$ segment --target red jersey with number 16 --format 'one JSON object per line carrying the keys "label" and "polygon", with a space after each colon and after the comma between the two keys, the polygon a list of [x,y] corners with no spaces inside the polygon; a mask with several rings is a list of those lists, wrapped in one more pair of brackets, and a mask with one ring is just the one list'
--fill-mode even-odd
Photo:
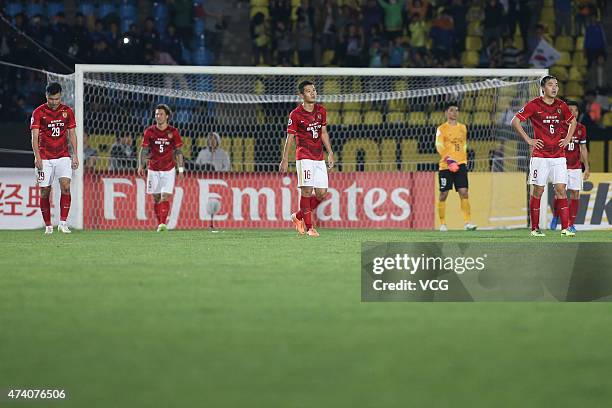
{"label": "red jersey with number 16", "polygon": [[174,156],[174,150],[182,146],[183,142],[178,131],[175,127],[168,125],[164,130],[160,130],[155,124],[145,130],[142,146],[150,148],[150,157],[148,163],[148,169],[155,171],[167,171],[171,170],[175,167]]}
{"label": "red jersey with number 16", "polygon": [[307,159],[319,161],[324,160],[323,149],[323,145],[321,139],[321,128],[327,125],[325,108],[319,104],[315,104],[312,112],[307,111],[301,104],[290,113],[288,122],[287,133],[295,134],[296,140],[296,160]]}
{"label": "red jersey with number 16", "polygon": [[563,131],[570,123],[574,117],[570,111],[566,103],[556,97],[551,105],[544,102],[543,97],[539,97],[531,100],[520,110],[516,113],[516,117],[522,122],[530,119],[532,125],[534,129],[534,139],[540,139],[543,143],[543,148],[533,148],[532,157],[549,158],[554,158],[565,157],[564,149],[558,145],[560,141],[567,136],[567,131]]}
{"label": "red jersey with number 16", "polygon": [[[571,142],[566,146],[565,153],[567,165],[567,169],[582,169],[580,154],[580,145],[586,144],[587,138],[586,127],[581,123],[577,123],[577,126],[572,138]],[[565,127],[565,132],[567,132],[568,126]]]}
{"label": "red jersey with number 16", "polygon": [[32,113],[31,120],[30,129],[39,129],[39,148],[41,159],[46,160],[56,159],[64,157],[70,157],[68,149],[67,130],[75,128],[76,124],[73,110],[68,106],[61,104],[54,111],[45,103],[36,108]]}

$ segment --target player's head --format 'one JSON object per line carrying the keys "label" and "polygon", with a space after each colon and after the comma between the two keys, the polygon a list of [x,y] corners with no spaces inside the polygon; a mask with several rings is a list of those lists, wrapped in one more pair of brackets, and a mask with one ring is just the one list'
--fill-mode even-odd
{"label": "player's head", "polygon": [[155,111],[155,118],[157,125],[161,126],[166,124],[169,122],[172,112],[168,106],[168,105],[164,104],[160,104],[156,106]]}
{"label": "player's head", "polygon": [[579,112],[579,106],[578,102],[571,100],[569,100],[566,102],[571,112],[575,118],[578,118]]}
{"label": "player's head", "polygon": [[298,84],[298,91],[305,103],[314,103],[316,99],[317,94],[316,89],[313,82],[306,80],[303,81]]}
{"label": "player's head", "polygon": [[47,85],[45,90],[47,102],[47,104],[51,109],[55,109],[59,106],[61,102],[61,98],[62,88],[60,84],[56,82],[52,82]]}
{"label": "player's head", "polygon": [[556,97],[559,89],[558,84],[557,78],[551,75],[546,75],[541,79],[540,84],[542,92],[544,96],[552,98]]}
{"label": "player's head", "polygon": [[448,102],[445,106],[445,113],[448,120],[457,120],[459,113],[459,107],[457,102],[451,101],[452,102]]}

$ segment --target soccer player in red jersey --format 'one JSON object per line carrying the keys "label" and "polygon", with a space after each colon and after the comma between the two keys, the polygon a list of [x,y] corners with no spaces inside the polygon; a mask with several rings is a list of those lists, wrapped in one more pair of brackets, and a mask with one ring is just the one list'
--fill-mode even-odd
{"label": "soccer player in red jersey", "polygon": [[[517,112],[511,122],[514,129],[532,148],[529,173],[529,183],[532,187],[530,202],[531,236],[545,236],[539,227],[540,200],[550,175],[554,184],[556,201],[556,209],[562,221],[562,236],[572,236],[576,235],[569,230],[569,213],[566,195],[567,169],[564,149],[571,142],[576,126],[576,119],[564,102],[556,97],[558,90],[557,78],[547,75],[540,82],[542,96],[533,99]],[[534,130],[534,139],[530,138],[522,127],[521,122],[530,120]],[[569,127],[565,133],[563,123]]]}
{"label": "soccer player in red jersey", "polygon": [[[568,177],[567,188],[570,197],[569,208],[570,225],[568,229],[575,233],[576,229],[574,223],[579,207],[579,198],[583,183],[583,177],[585,181],[590,177],[590,172],[588,160],[587,137],[586,127],[581,123],[577,122],[577,126],[571,141],[565,149],[565,153],[568,171]],[[577,102],[568,100],[567,104],[573,115],[577,118],[579,114],[579,107]],[[555,230],[559,221],[559,217],[556,213],[551,222],[550,229]],[[584,175],[582,169],[582,165],[584,165]]]}
{"label": "soccer player in red jersey", "polygon": [[[327,130],[326,111],[322,105],[315,103],[317,94],[314,84],[309,81],[302,81],[298,86],[299,94],[303,102],[290,113],[287,130],[287,135],[280,165],[280,172],[286,172],[288,168],[288,155],[295,138],[296,141],[296,165],[298,184],[300,191],[300,209],[291,216],[296,230],[301,234],[305,233],[312,237],[318,237],[319,233],[312,226],[312,213],[324,199],[327,193],[328,183],[327,168],[331,169],[334,164],[334,157]],[[328,153],[328,162],[326,167],[323,151],[323,145]]]}
{"label": "soccer player in red jersey", "polygon": [[46,103],[39,106],[33,111],[30,125],[33,151],[35,158],[35,169],[40,190],[40,207],[45,226],[45,234],[52,234],[53,228],[51,224],[50,199],[51,185],[57,177],[61,191],[60,204],[60,222],[57,230],[63,233],[71,233],[66,221],[68,216],[71,204],[70,184],[73,170],[77,169],[79,164],[77,155],[76,124],[73,109],[61,103],[62,88],[60,84],[55,82],[47,84],[46,91]]}
{"label": "soccer player in red jersey", "polygon": [[179,131],[168,123],[172,113],[169,107],[164,104],[159,104],[155,109],[155,118],[156,124],[149,127],[144,131],[144,136],[138,158],[138,175],[143,176],[144,163],[148,157],[147,172],[147,194],[152,194],[154,199],[154,208],[158,223],[157,232],[167,230],[167,219],[170,208],[169,198],[174,192],[176,170],[175,164],[178,168],[179,179],[183,177],[184,171],[184,159],[181,147],[183,143]]}

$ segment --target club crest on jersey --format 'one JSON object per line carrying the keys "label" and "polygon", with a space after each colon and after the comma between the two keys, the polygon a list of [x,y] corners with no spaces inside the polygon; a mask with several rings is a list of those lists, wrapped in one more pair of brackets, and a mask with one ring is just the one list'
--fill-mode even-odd
{"label": "club crest on jersey", "polygon": [[562,112],[560,108],[558,108],[557,111],[557,113],[561,114]]}
{"label": "club crest on jersey", "polygon": [[62,117],[65,118],[67,118],[68,115],[66,111],[63,111],[62,113]]}
{"label": "club crest on jersey", "polygon": [[317,113],[316,117],[318,121],[322,120],[322,115],[319,113]]}
{"label": "club crest on jersey", "polygon": [[521,108],[519,111],[519,113],[523,113],[524,112],[524,108]]}
{"label": "club crest on jersey", "polygon": [[170,139],[174,138],[173,137],[172,133],[168,132],[167,135],[168,138]]}

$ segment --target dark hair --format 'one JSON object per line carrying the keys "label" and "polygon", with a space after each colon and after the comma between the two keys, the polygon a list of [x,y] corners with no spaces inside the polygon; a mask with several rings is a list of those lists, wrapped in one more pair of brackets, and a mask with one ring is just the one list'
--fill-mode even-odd
{"label": "dark hair", "polygon": [[459,104],[455,101],[450,101],[446,103],[445,104],[445,111],[447,111],[452,107],[457,107],[459,110]]}
{"label": "dark hair", "polygon": [[56,82],[52,82],[47,85],[45,90],[47,95],[54,95],[62,92],[62,88],[60,84]]}
{"label": "dark hair", "polygon": [[546,75],[541,79],[540,84],[541,87],[544,87],[549,80],[553,79],[558,81],[556,77],[551,75]]}
{"label": "dark hair", "polygon": [[298,84],[298,90],[300,94],[303,94],[304,92],[305,87],[310,85],[314,85],[314,83],[308,80],[304,80]]}
{"label": "dark hair", "polygon": [[160,109],[165,111],[165,112],[169,118],[171,117],[172,113],[172,112],[168,105],[164,104],[158,104],[155,109],[156,110]]}
{"label": "dark hair", "polygon": [[580,109],[579,104],[577,101],[571,100],[567,100],[566,103],[569,106],[575,106],[578,110]]}

